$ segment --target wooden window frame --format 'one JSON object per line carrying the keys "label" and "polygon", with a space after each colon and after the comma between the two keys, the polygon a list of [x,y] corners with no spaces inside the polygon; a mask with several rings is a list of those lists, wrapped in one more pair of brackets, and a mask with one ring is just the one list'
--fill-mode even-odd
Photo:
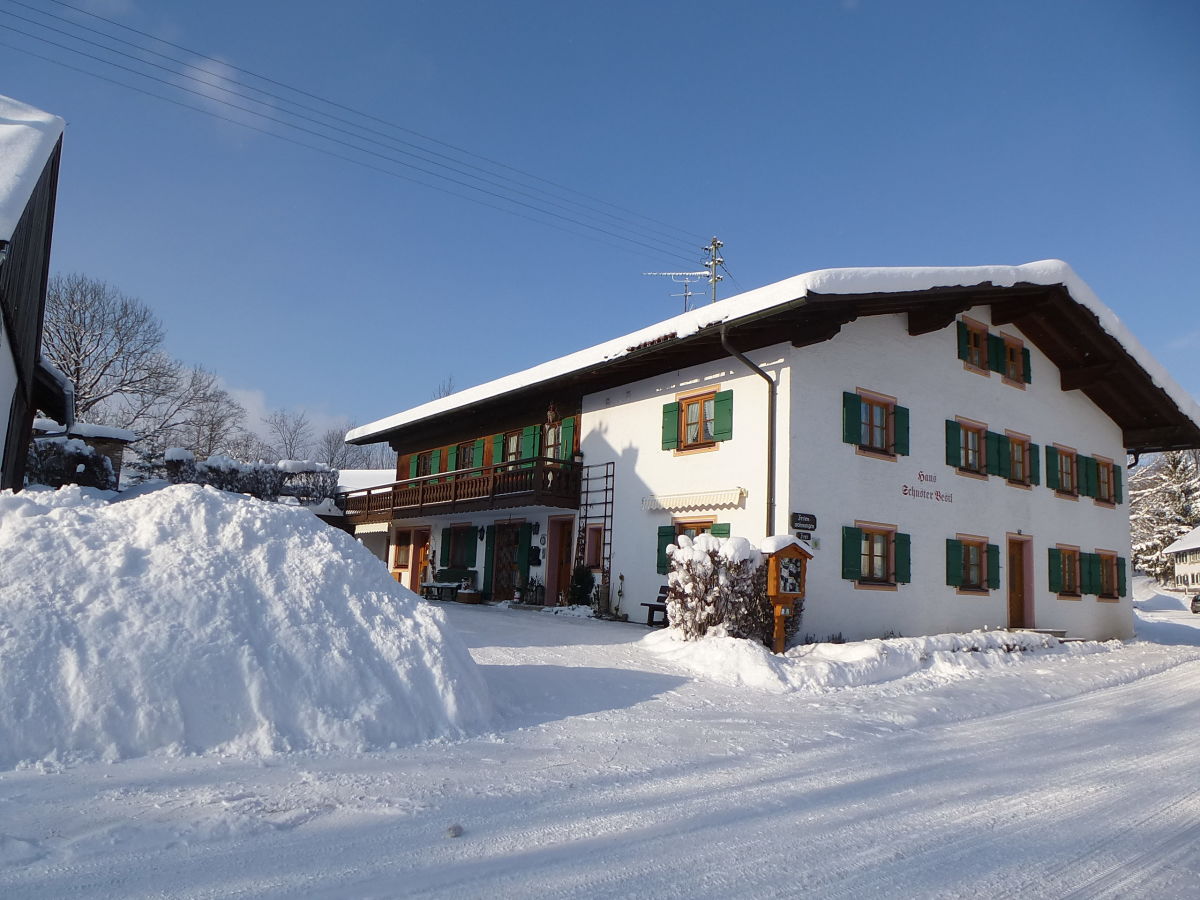
{"label": "wooden window frame", "polygon": [[[1103,602],[1119,602],[1119,581],[1118,554],[1114,551],[1097,549],[1094,554],[1100,558],[1100,575],[1101,579],[1097,599]],[[1108,590],[1105,590],[1107,581]]]}
{"label": "wooden window frame", "polygon": [[[859,397],[860,411],[858,434],[860,439],[856,447],[856,455],[896,462],[900,454],[896,450],[896,411],[898,404],[897,397],[857,387],[854,393]],[[882,409],[884,418],[882,429],[883,447],[864,441],[864,429],[868,430],[868,441],[870,432],[876,430],[879,426],[869,425],[864,419],[872,409]]]}
{"label": "wooden window frame", "polygon": [[588,524],[585,531],[585,550],[583,564],[589,568],[594,569],[601,569],[603,552],[604,524]]}
{"label": "wooden window frame", "polygon": [[[989,367],[988,348],[988,339],[989,331],[988,326],[974,319],[965,316],[961,319],[967,331],[967,355],[963,362],[964,369],[990,378],[991,372]],[[974,356],[978,361],[973,360]]]}
{"label": "wooden window frame", "polygon": [[[1031,436],[1006,430],[1004,434],[1009,442],[1010,473],[1007,480],[1010,485],[1027,489],[1032,489],[1032,457],[1033,453]],[[1015,464],[1017,451],[1020,451],[1022,478],[1014,478],[1013,474],[1016,470]]]}
{"label": "wooden window frame", "polygon": [[417,462],[416,477],[424,477],[432,475],[432,462],[433,450],[421,452],[417,454]]}
{"label": "wooden window frame", "polygon": [[[1055,490],[1056,494],[1065,498],[1078,499],[1078,453],[1075,449],[1054,444],[1057,456],[1058,486]],[[1070,483],[1070,488],[1064,488],[1064,483],[1068,479]]]}
{"label": "wooden window frame", "polygon": [[[463,469],[474,468],[481,462],[474,459],[476,442],[473,440],[460,443],[456,446],[456,461],[455,465],[456,469]],[[472,458],[469,462],[465,461],[467,454]]]}
{"label": "wooden window frame", "polygon": [[412,529],[395,529],[392,534],[392,542],[391,569],[408,569],[412,563]]}
{"label": "wooden window frame", "polygon": [[[962,582],[958,589],[958,593],[973,594],[985,594],[989,592],[987,577],[988,556],[987,552],[988,542],[987,538],[974,535],[966,535],[960,534],[955,536],[962,546]],[[978,570],[978,578],[975,582],[970,581],[971,561],[972,550],[978,555],[974,564]]]}
{"label": "wooden window frame", "polygon": [[[1095,456],[1096,466],[1096,496],[1094,500],[1096,505],[1112,508],[1116,506],[1114,486],[1115,482],[1113,473],[1115,464],[1113,460],[1103,457]],[[1098,496],[1102,493],[1107,493],[1106,497]]]}
{"label": "wooden window frame", "polygon": [[1062,588],[1057,596],[1075,600],[1082,599],[1081,568],[1081,549],[1077,546],[1057,544],[1056,549],[1060,551],[1061,582]]}
{"label": "wooden window frame", "polygon": [[504,432],[503,437],[503,460],[495,462],[511,463],[522,459],[522,441],[523,431],[519,429]]}
{"label": "wooden window frame", "polygon": [[[546,458],[561,459],[563,430],[562,419],[554,423],[547,423],[543,428],[541,455]],[[552,435],[557,439],[550,441]]]}
{"label": "wooden window frame", "polygon": [[[987,437],[988,429],[987,424],[959,417],[955,417],[960,429],[960,464],[957,470],[960,474],[986,479],[988,474],[987,463]],[[973,467],[967,464],[969,445],[969,435],[974,435],[978,442],[977,455],[977,467]]]}
{"label": "wooden window frame", "polygon": [[[679,450],[683,452],[714,448],[719,443],[712,435],[715,431],[715,410],[717,389],[688,395],[679,399]],[[697,440],[688,440],[688,414],[691,409],[697,409]],[[703,438],[705,422],[709,424],[709,438]],[[711,412],[711,416],[705,417],[705,407],[707,403]]]}
{"label": "wooden window frame", "polygon": [[472,568],[469,564],[464,561],[464,549],[469,543],[472,547],[477,540],[478,530],[475,525],[450,525],[450,546],[446,561],[442,564],[441,568]]}
{"label": "wooden window frame", "polygon": [[[681,535],[686,534],[693,539],[702,533],[708,533],[717,522],[716,517],[689,517],[691,518],[673,519],[672,523],[677,537]],[[694,530],[694,534],[687,533]]]}
{"label": "wooden window frame", "polygon": [[[895,536],[898,526],[873,522],[855,521],[854,526],[862,531],[862,542],[860,546],[860,577],[854,582],[857,589],[896,591],[898,584],[895,579]],[[875,554],[867,555],[867,541],[881,536],[885,542],[883,551],[885,567],[884,578],[865,577],[862,573],[868,570],[864,563],[875,558]]]}
{"label": "wooden window frame", "polygon": [[1004,358],[1005,370],[1002,376],[1004,383],[1024,390],[1026,387],[1024,361],[1024,342],[1020,339],[1001,332],[1000,336],[1004,346]]}

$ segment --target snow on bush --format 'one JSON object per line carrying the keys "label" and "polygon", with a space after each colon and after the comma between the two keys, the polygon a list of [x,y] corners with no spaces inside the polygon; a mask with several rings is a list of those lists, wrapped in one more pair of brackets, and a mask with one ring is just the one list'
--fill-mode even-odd
{"label": "snow on bush", "polygon": [[47,437],[37,437],[31,441],[27,452],[26,479],[27,483],[57,487],[67,484],[75,484],[107,490],[116,488],[116,480],[110,460],[80,439],[59,435]]}
{"label": "snow on bush", "polygon": [[732,639],[717,627],[702,640],[689,642],[670,629],[650,634],[641,641],[650,650],[693,674],[730,685],[745,686],[777,693],[794,691],[816,692],[890,681],[922,672],[945,681],[966,678],[981,671],[1019,663],[1026,653],[1082,655],[1121,648],[1120,641],[1062,643],[1052,636],[1028,632],[980,631],[909,638],[875,639],[843,644],[811,644],[793,648],[777,656],[755,641]]}
{"label": "snow on bush", "polygon": [[473,732],[487,725],[492,713],[483,680],[460,638],[446,630],[441,612],[398,585],[365,547],[304,511],[192,485],[177,485],[108,504],[103,494],[76,487],[0,495],[0,766],[62,753],[124,758],[156,751],[256,754],[303,748],[367,749]]}
{"label": "snow on bush", "polygon": [[668,575],[667,617],[671,629],[677,631],[684,640],[697,640],[719,625],[729,637],[752,639],[764,643],[771,641],[773,625],[773,608],[766,594],[766,574],[761,553],[746,539],[738,537],[723,539],[702,533],[694,539],[682,534],[666,549],[672,567]]}

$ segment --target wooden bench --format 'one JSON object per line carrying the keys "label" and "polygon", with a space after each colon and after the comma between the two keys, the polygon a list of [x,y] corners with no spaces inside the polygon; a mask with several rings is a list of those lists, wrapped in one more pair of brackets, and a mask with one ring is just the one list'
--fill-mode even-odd
{"label": "wooden bench", "polygon": [[[660,587],[658,596],[655,602],[644,602],[640,604],[648,609],[646,624],[651,627],[665,627],[668,623],[666,612],[666,600],[668,592],[668,586],[664,585]],[[661,614],[661,619],[656,620],[656,614]]]}

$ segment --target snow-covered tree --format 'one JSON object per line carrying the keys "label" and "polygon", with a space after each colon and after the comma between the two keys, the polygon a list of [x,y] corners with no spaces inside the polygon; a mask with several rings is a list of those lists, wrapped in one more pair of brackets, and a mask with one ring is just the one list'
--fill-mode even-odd
{"label": "snow-covered tree", "polygon": [[755,640],[770,645],[773,627],[773,608],[766,594],[766,571],[761,553],[742,537],[723,539],[702,533],[693,539],[683,534],[666,550],[672,566],[668,576],[667,616],[670,627],[680,630],[685,640],[698,639],[717,626],[723,626],[729,636]]}
{"label": "snow-covered tree", "polygon": [[1135,471],[1129,480],[1130,512],[1133,560],[1135,567],[1161,581],[1170,580],[1173,568],[1172,561],[1162,550],[1200,523],[1200,488],[1196,462],[1192,453],[1185,451],[1174,451],[1162,454],[1148,465]]}

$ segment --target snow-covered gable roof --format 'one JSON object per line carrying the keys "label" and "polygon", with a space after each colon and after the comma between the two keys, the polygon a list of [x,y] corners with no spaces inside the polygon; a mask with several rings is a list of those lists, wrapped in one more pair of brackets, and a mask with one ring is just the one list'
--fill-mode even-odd
{"label": "snow-covered gable roof", "polygon": [[1196,549],[1200,549],[1200,527],[1198,527],[1185,534],[1164,549],[1163,553],[1176,553]]}
{"label": "snow-covered gable roof", "polygon": [[0,243],[10,240],[49,159],[65,127],[63,119],[7,97],[0,95]]}
{"label": "snow-covered gable roof", "polygon": [[846,268],[820,270],[799,275],[710,304],[617,338],[389,416],[349,431],[346,441],[360,443],[383,439],[388,433],[489,399],[608,364],[637,352],[682,341],[692,335],[727,324],[731,326],[806,305],[813,296],[900,294],[987,285],[996,289],[1025,285],[1062,286],[1076,304],[1093,313],[1101,329],[1116,341],[1157,387],[1164,391],[1180,412],[1200,434],[1200,406],[1169,374],[1067,263],[1060,260],[1045,260],[1014,266]]}

